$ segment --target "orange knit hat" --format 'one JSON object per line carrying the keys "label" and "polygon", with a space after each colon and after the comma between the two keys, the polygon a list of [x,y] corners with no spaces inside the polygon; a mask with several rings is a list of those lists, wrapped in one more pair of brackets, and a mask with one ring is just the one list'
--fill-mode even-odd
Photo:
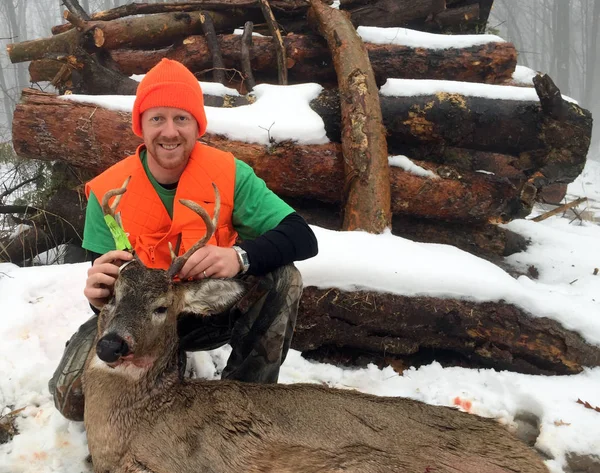
{"label": "orange knit hat", "polygon": [[141,114],[148,109],[155,107],[172,107],[182,109],[192,114],[198,123],[200,137],[206,132],[207,122],[203,99],[203,94],[197,79],[182,63],[164,58],[147,73],[138,86],[132,113],[132,129],[136,135],[142,137],[141,120]]}

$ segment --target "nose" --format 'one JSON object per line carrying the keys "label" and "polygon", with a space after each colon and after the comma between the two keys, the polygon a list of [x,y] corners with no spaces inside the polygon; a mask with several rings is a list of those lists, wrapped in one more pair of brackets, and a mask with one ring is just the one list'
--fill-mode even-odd
{"label": "nose", "polygon": [[169,118],[169,119],[165,120],[161,133],[163,137],[177,137],[178,135],[178,131],[175,124],[174,120]]}
{"label": "nose", "polygon": [[109,333],[99,340],[96,347],[96,352],[99,358],[103,361],[109,363],[117,361],[120,357],[128,355],[130,351],[128,344],[122,337],[114,333]]}

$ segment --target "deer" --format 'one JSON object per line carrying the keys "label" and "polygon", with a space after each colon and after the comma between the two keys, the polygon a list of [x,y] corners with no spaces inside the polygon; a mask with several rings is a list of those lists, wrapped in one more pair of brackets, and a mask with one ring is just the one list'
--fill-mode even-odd
{"label": "deer", "polygon": [[[200,205],[190,201],[180,201],[199,215],[205,222],[207,233],[181,257],[171,250],[172,264],[168,270],[147,268],[137,257],[121,266],[112,298],[100,311],[95,345],[86,361],[83,376],[85,403],[84,421],[94,473],[310,473],[459,472],[547,472],[546,468],[538,455],[496,422],[447,407],[430,405],[407,398],[374,396],[347,389],[337,389],[315,384],[255,384],[223,380],[186,379],[181,368],[185,358],[178,345],[177,320],[180,313],[192,312],[202,317],[221,312],[243,296],[246,287],[239,278],[178,281],[173,278],[192,253],[207,242],[215,231],[220,202],[217,187],[213,219]],[[107,192],[102,203],[105,212],[114,212],[125,187]],[[114,205],[107,203],[116,195]]]}

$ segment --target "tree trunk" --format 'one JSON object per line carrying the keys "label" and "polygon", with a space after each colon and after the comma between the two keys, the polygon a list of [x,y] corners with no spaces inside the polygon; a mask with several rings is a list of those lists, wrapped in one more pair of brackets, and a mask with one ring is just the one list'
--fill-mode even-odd
{"label": "tree trunk", "polygon": [[313,351],[361,354],[372,361],[382,361],[384,357],[407,357],[413,363],[420,358],[422,363],[430,362],[434,351],[438,360],[445,354],[450,357],[462,357],[462,364],[533,374],[572,374],[581,372],[584,367],[600,366],[600,347],[590,345],[577,333],[567,330],[554,320],[532,316],[516,306],[500,302],[477,302],[429,297],[411,297],[368,291],[344,292],[334,288],[326,289],[306,287],[302,297],[292,347],[304,353]]}
{"label": "tree trunk", "polygon": [[[456,80],[472,82],[504,83],[511,78],[516,65],[517,55],[512,43],[491,43],[467,48],[433,49],[365,43],[374,72],[377,84],[381,85],[389,78]],[[165,57],[180,61],[201,79],[209,74],[208,70],[213,68],[209,49],[204,36],[191,36],[167,49],[149,50],[118,49],[111,52],[111,58],[120,72],[127,76],[145,73]],[[288,78],[290,83],[318,82],[323,85],[335,83],[336,78],[330,54],[323,40],[319,37],[289,34],[283,38],[288,60]],[[258,82],[276,82],[276,59],[270,38],[254,36],[250,53],[252,69]],[[241,35],[219,35],[218,44],[222,53],[225,68],[240,70]],[[61,64],[53,60],[43,59],[31,62],[29,69],[31,82],[51,81],[60,70]]]}
{"label": "tree trunk", "polygon": [[315,15],[320,31],[327,40],[332,56],[338,79],[339,91],[341,99],[342,147],[345,171],[344,182],[344,194],[345,206],[343,230],[363,230],[373,233],[381,233],[391,226],[390,193],[390,183],[387,147],[375,79],[366,50],[354,27],[345,15],[338,10],[326,6],[319,0],[311,0],[311,13]]}
{"label": "tree trunk", "polygon": [[350,12],[354,25],[388,27],[401,26],[425,31],[451,33],[480,33],[481,24],[479,4],[447,0],[447,9],[435,9],[435,3],[430,0],[341,0],[340,9]]}
{"label": "tree trunk", "polygon": [[[74,29],[51,37],[18,43],[8,44],[7,49],[11,62],[15,63],[39,59],[50,53],[60,54],[71,53],[77,46],[81,45],[89,52],[95,52],[100,48],[108,50],[127,47],[134,48],[158,48],[167,46],[190,35],[202,33],[201,12],[182,12],[180,13],[165,13],[115,20],[107,22],[99,21],[85,22],[85,31],[81,32]],[[217,32],[230,31],[244,21],[244,15],[235,15],[233,11],[228,14],[217,12],[210,12]],[[254,20],[261,20],[258,16],[250,18]]]}
{"label": "tree trunk", "polygon": [[[519,156],[519,168],[525,170],[540,169],[547,183],[558,182],[567,183],[573,181],[583,170],[591,139],[592,121],[590,112],[570,102],[563,102],[565,118],[559,121],[543,112],[540,103],[511,100],[497,100],[453,94],[440,93],[434,95],[411,97],[382,97],[381,102],[384,124],[388,131],[388,148],[391,153],[407,153],[411,148],[425,146],[466,148],[477,150]],[[335,130],[327,130],[329,138],[335,139]]]}
{"label": "tree trunk", "polygon": [[[517,186],[525,178],[534,178],[533,184],[538,190],[556,183],[565,184],[573,181],[583,169],[591,137],[591,116],[588,111],[570,103],[564,103],[564,120],[556,120],[543,113],[540,103],[468,97],[458,95],[439,94],[419,97],[380,97],[384,122],[388,130],[388,153],[393,154],[404,154],[414,159],[431,161],[467,170],[494,172],[498,176],[510,178]],[[318,98],[311,102],[311,108],[323,118],[328,137],[333,141],[340,141],[340,110],[338,92],[323,91]],[[223,98],[205,96],[205,104],[213,106],[222,106]],[[229,106],[247,104],[246,98],[241,96],[227,102]],[[138,85],[127,78],[127,86],[131,93]],[[56,103],[66,107],[75,105],[60,100]],[[120,85],[115,83],[110,90],[117,94]],[[24,93],[24,100],[29,101],[30,93]],[[41,104],[41,95],[37,94],[36,103]],[[97,81],[101,75],[95,74],[91,80]]]}
{"label": "tree trunk", "polygon": [[[497,225],[489,224],[478,224],[450,223],[437,220],[417,218],[395,215],[392,220],[392,234],[418,242],[445,244],[453,246],[493,263],[516,277],[523,274],[517,272],[504,261],[504,257],[526,250],[529,241],[518,234]],[[335,204],[330,204],[303,198],[291,198],[287,197],[283,199],[310,224],[336,231],[342,230],[342,217],[339,205]]]}
{"label": "tree trunk", "polygon": [[[67,161],[73,165],[100,172],[134,151],[141,140],[132,133],[130,113],[111,111],[95,105],[74,103],[49,94],[29,90],[24,92],[21,103],[17,106],[13,123],[13,145],[18,155],[24,158]],[[412,215],[441,220],[478,222],[511,220],[528,214],[532,205],[531,194],[517,188],[505,179],[482,173],[457,172],[450,167],[423,163],[418,163],[443,177],[436,179],[414,175],[393,166],[391,174],[392,210],[395,214]],[[327,202],[340,202],[344,185],[343,162],[340,146],[335,144],[302,146],[284,142],[267,148],[261,145],[231,141],[217,136],[205,136],[206,140],[215,147],[229,151],[250,164],[271,189],[283,196],[310,197]]]}
{"label": "tree trunk", "polygon": [[49,199],[45,209],[37,209],[30,207],[19,208],[18,206],[0,206],[0,213],[17,215],[30,221],[30,228],[13,238],[7,237],[0,241],[0,261],[7,261],[19,265],[24,265],[36,256],[59,245],[68,243],[81,244],[83,232],[85,202],[83,196],[74,190],[60,189]]}
{"label": "tree trunk", "polygon": [[[132,3],[106,11],[97,12],[91,16],[91,20],[104,21],[108,21],[135,15],[142,15],[162,13],[202,11],[217,11],[232,10],[236,11],[245,10],[251,10],[259,8],[255,0],[197,0],[193,2],[169,3]],[[270,6],[276,12],[285,16],[305,16],[308,6],[304,0],[270,0]],[[51,33],[56,34],[65,32],[73,27],[69,24],[54,26]]]}
{"label": "tree trunk", "polygon": [[569,94],[569,77],[571,69],[570,64],[570,50],[571,46],[570,29],[570,14],[571,9],[570,0],[561,0],[554,3],[553,16],[554,46],[554,56],[556,63],[556,78],[560,88]]}
{"label": "tree trunk", "polygon": [[588,54],[586,58],[585,71],[585,82],[584,103],[589,104],[593,104],[594,91],[597,90],[597,81],[595,71],[599,70],[596,65],[600,59],[598,43],[600,24],[600,2],[596,1],[594,5],[591,24],[591,31],[587,34],[591,35],[588,41],[589,45]]}
{"label": "tree trunk", "polygon": [[[358,2],[354,0],[346,1],[342,0],[340,8],[350,11],[353,24],[359,24],[373,26],[405,26],[424,31],[468,33],[479,33],[484,30],[493,0],[474,2],[470,0],[447,0],[448,10],[436,11],[431,5],[431,0],[384,0],[374,1],[362,0]],[[246,15],[237,26],[243,25],[258,7],[257,2],[245,0],[229,0],[207,1],[158,4],[135,4],[123,6],[107,12],[100,12],[92,16],[93,20],[107,21],[132,15],[141,14],[173,12],[187,12],[203,10],[214,11],[232,10]],[[286,32],[300,33],[309,30],[305,20],[307,1],[274,0],[269,2],[280,24]],[[62,25],[52,28],[53,34],[65,32],[67,26]],[[484,4],[481,9],[479,4]]]}

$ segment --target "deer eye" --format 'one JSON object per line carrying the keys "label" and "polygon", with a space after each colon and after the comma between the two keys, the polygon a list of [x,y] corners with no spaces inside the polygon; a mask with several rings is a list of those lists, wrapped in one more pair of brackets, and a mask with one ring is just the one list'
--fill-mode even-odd
{"label": "deer eye", "polygon": [[162,315],[166,314],[166,313],[168,309],[166,306],[162,306],[157,308],[156,308],[154,312],[157,315]]}

